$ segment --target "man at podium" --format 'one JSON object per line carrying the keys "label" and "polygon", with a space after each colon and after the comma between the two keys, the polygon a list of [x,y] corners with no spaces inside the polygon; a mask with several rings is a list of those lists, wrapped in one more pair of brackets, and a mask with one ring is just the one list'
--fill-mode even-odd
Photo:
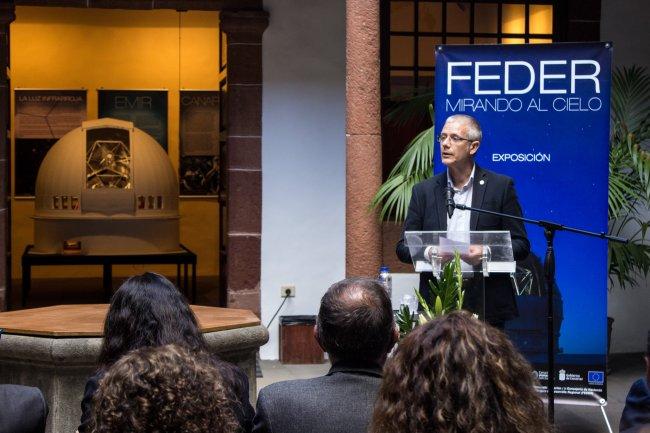
{"label": "man at podium", "polygon": [[[437,140],[440,145],[441,159],[447,170],[415,185],[412,194],[401,238],[397,243],[396,254],[402,262],[411,263],[411,256],[404,237],[404,231],[460,231],[509,230],[511,237],[514,260],[522,260],[529,254],[530,245],[522,222],[491,215],[446,207],[448,197],[453,197],[454,203],[521,217],[522,211],[515,191],[513,179],[484,169],[475,164],[474,157],[479,149],[482,138],[481,126],[473,116],[458,114],[448,117]],[[485,321],[502,329],[506,321],[515,318],[518,314],[513,286],[509,277],[503,273],[485,278]],[[430,302],[431,296],[428,280],[433,279],[433,274],[422,272],[420,276],[419,290],[423,297]],[[471,263],[475,257],[468,257]]]}

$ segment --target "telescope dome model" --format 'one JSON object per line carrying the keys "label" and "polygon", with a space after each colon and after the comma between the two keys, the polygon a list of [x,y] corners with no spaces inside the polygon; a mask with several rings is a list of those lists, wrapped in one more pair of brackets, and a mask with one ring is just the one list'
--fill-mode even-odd
{"label": "telescope dome model", "polygon": [[129,122],[107,118],[87,121],[61,138],[48,152],[41,165],[37,176],[34,219],[35,229],[35,242],[34,253],[63,253],[63,244],[76,245],[81,242],[81,254],[149,254],[180,251],[179,240],[178,181],[168,155],[152,137]]}

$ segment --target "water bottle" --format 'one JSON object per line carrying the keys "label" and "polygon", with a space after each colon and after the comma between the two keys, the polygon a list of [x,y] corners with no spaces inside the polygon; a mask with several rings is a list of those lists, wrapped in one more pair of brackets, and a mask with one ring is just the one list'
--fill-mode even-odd
{"label": "water bottle", "polygon": [[379,272],[378,280],[385,288],[387,292],[389,299],[391,299],[392,293],[392,277],[389,268],[386,266],[381,266]]}

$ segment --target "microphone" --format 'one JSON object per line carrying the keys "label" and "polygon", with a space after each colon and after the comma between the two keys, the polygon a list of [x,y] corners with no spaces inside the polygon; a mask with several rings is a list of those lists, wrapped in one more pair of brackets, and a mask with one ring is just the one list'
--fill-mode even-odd
{"label": "microphone", "polygon": [[454,192],[452,187],[448,186],[446,189],[446,204],[448,217],[451,218],[453,214],[455,207],[455,203],[453,199],[454,196]]}

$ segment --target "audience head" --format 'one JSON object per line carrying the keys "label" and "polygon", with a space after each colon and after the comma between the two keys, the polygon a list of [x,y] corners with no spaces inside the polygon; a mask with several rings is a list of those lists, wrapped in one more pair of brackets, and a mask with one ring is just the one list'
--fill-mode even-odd
{"label": "audience head", "polygon": [[463,432],[482,433],[541,433],[550,431],[545,416],[543,404],[534,387],[531,367],[502,332],[480,321],[467,312],[457,311],[436,319],[416,328],[399,345],[393,357],[385,364],[383,381],[375,407],[371,429],[373,433],[422,432],[453,433]]}
{"label": "audience head", "polygon": [[199,329],[194,315],[185,299],[169,280],[158,274],[149,272],[128,278],[114,294],[105,322],[103,343],[99,360],[102,367],[106,368],[116,361],[123,355],[132,350],[148,346],[152,347],[173,344],[184,346],[193,351],[207,350],[206,343]]}
{"label": "audience head", "polygon": [[228,392],[217,369],[206,354],[194,353],[176,344],[156,347],[145,347],[128,353],[113,364],[100,381],[98,389],[93,398],[93,409],[90,431],[94,433],[131,433],[146,432],[173,433],[236,432],[239,426],[232,411]]}
{"label": "audience head", "polygon": [[315,331],[316,338],[321,346],[330,356],[333,361],[372,362],[382,362],[394,343],[397,337],[390,300],[384,287],[374,279],[351,278],[343,280],[332,285],[322,298]]}

